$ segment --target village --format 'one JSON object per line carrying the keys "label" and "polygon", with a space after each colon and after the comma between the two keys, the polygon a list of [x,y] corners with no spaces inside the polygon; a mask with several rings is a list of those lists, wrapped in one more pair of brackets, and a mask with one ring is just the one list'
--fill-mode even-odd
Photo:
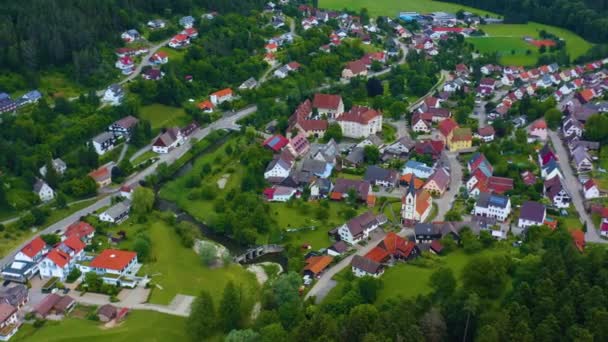
{"label": "village", "polygon": [[[259,201],[280,232],[278,238],[262,228],[244,238],[248,248],[282,245],[272,253],[296,249],[287,257],[297,259],[302,280],[301,296],[319,303],[338,285],[335,276],[349,271],[355,277],[381,277],[392,268],[432,256],[446,259],[472,239],[496,241],[516,250],[531,230],[543,228],[568,230],[575,248],[583,254],[588,243],[608,243],[608,173],[602,146],[586,134],[586,125],[594,116],[608,112],[608,58],[574,66],[551,64],[532,67],[463,63],[439,67],[430,88],[417,95],[411,90],[387,106],[374,99],[385,97],[402,67],[433,62],[458,45],[458,37],[482,35],[476,25],[502,22],[465,12],[463,17],[444,12],[427,13],[403,12],[362,23],[359,15],[298,5],[296,17],[289,17],[280,10],[290,2],[286,0],[278,4],[270,2],[264,8],[266,24],[276,35],[267,39],[257,57],[268,69],[261,78],[252,76],[237,86],[225,87],[185,101],[197,114],[209,117],[208,122],[189,120],[154,130],[154,134],[126,160],[144,157],[128,176],[116,172],[143,119],[127,114],[87,140],[87,145],[104,163],[86,174],[94,181],[100,200],[91,207],[75,212],[41,231],[3,259],[2,277],[5,282],[0,290],[0,339],[7,340],[16,334],[24,321],[63,320],[73,312],[91,315],[110,327],[127,319],[130,310],[150,310],[186,318],[196,293],[173,292],[168,306],[149,302],[150,294],[164,291],[162,283],[146,266],[157,261],[135,250],[134,239],[142,238],[131,227],[176,220],[158,216],[151,204],[170,200],[205,226],[227,221],[223,216],[238,192]],[[117,49],[115,67],[124,79],[99,92],[101,108],[122,106],[133,94],[128,84],[138,76],[145,82],[161,82],[175,54],[184,54],[200,38],[196,21],[211,21],[223,14],[210,11],[199,17],[185,16],[176,21],[180,31],[157,46],[147,46],[138,30],[130,29],[119,35],[127,47]],[[359,59],[340,62],[340,69],[304,94],[282,117],[249,125],[247,119],[258,116],[261,104],[248,101],[266,84],[279,84],[307,71],[312,66],[291,58],[286,49],[298,43],[305,32],[321,27],[330,31],[329,41],[312,54],[333,55],[341,47],[356,41],[365,51]],[[65,175],[74,167],[55,155],[50,162],[38,168],[32,190],[42,204],[57,200],[57,190],[50,186],[47,175]],[[12,113],[37,102],[44,96],[37,89],[16,100],[0,92],[0,113]],[[155,187],[146,216],[148,221],[138,222],[133,215],[134,197]],[[243,161],[243,151],[258,151],[264,164],[257,168]],[[174,172],[161,181],[156,177],[174,164],[193,163],[184,173]],[[163,19],[152,19],[144,25],[150,30],[164,29],[168,23]],[[254,170],[255,185],[243,190],[247,174]],[[224,264],[241,266],[237,255],[228,255]],[[179,80],[187,85],[198,80],[188,73]],[[120,159],[106,159],[121,148]],[[208,141],[218,130],[224,138]],[[358,86],[363,95],[353,95]]]}

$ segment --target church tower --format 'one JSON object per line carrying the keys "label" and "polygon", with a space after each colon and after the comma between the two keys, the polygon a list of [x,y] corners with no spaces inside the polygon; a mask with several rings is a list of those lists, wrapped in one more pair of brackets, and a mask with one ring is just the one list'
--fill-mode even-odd
{"label": "church tower", "polygon": [[413,173],[407,190],[402,199],[402,217],[403,221],[412,221],[416,219],[415,212],[416,214],[416,201],[415,176]]}

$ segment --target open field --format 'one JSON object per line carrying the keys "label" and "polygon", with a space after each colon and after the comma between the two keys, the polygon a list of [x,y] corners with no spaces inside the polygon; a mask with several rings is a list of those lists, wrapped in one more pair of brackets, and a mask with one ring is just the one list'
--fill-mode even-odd
{"label": "open field", "polygon": [[362,0],[319,0],[319,7],[324,8],[340,10],[346,8],[353,10],[358,11],[362,8],[367,8],[371,16],[385,15],[390,16],[396,16],[399,12],[410,11],[414,11],[424,13],[439,11],[456,12],[461,9],[482,15],[496,16],[496,14],[478,9],[456,4],[427,0],[378,0],[374,1]]}
{"label": "open field", "polygon": [[229,281],[233,281],[237,286],[241,286],[246,302],[251,301],[254,297],[258,289],[255,275],[247,271],[239,265],[234,264],[220,268],[209,268],[203,265],[198,255],[192,249],[184,248],[172,227],[161,220],[153,219],[147,229],[151,240],[152,252],[151,262],[145,263],[140,272],[147,273],[152,279],[154,283],[159,285],[163,289],[155,288],[150,298],[150,303],[169,304],[176,294],[198,295],[202,289],[208,291],[218,304],[225,286]]}
{"label": "open field", "polygon": [[[538,39],[540,30],[544,30],[557,36],[565,40],[567,52],[573,60],[574,59],[584,54],[591,48],[592,44],[582,38],[569,30],[551,26],[531,22],[526,24],[500,24],[482,25],[481,28],[491,37],[468,38],[468,41],[472,42],[480,52],[496,52],[501,56],[500,60],[502,64],[509,65],[534,65],[539,55],[538,48],[524,41],[523,37],[528,36]],[[526,52],[528,50],[532,52],[529,56]],[[515,50],[515,54],[511,53]]]}
{"label": "open field", "polygon": [[159,104],[151,104],[153,105],[142,106],[140,112],[141,118],[150,121],[153,132],[162,128],[166,128],[174,126],[181,126],[187,124],[188,118],[183,108],[179,108],[167,106]]}
{"label": "open field", "polygon": [[43,327],[36,329],[30,324],[24,324],[12,341],[26,341],[31,342],[42,341],[46,342],[59,341],[110,341],[114,342],[127,341],[182,341],[187,339],[185,328],[185,318],[149,311],[132,311],[127,316],[126,320],[117,327],[109,329],[103,327],[102,323],[78,318],[68,318],[61,321],[47,321]]}
{"label": "open field", "polygon": [[62,96],[66,98],[69,98],[78,96],[82,93],[87,93],[82,87],[71,81],[64,75],[60,73],[56,72],[49,72],[47,73],[43,73],[40,78],[40,84],[39,88],[43,95],[48,96]]}

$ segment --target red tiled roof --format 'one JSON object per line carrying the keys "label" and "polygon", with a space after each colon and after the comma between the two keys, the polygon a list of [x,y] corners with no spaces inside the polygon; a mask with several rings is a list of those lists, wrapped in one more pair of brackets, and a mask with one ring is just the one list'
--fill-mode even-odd
{"label": "red tiled roof", "polygon": [[77,253],[83,250],[86,246],[80,239],[80,238],[74,235],[71,235],[64,241],[61,243],[73,250]]}
{"label": "red tiled roof", "polygon": [[53,249],[47,254],[47,258],[57,265],[58,267],[62,268],[69,262],[70,258],[70,256],[64,252],[58,249]]}
{"label": "red tiled roof", "polygon": [[367,70],[367,67],[364,62],[360,60],[358,60],[347,63],[346,68],[356,75],[361,73]]}
{"label": "red tiled roof", "polygon": [[580,252],[584,252],[585,242],[585,235],[583,231],[579,230],[575,230],[571,232],[571,233],[573,241],[576,247]]}
{"label": "red tiled roof", "polygon": [[534,122],[531,128],[533,129],[531,130],[538,129],[547,129],[547,125],[544,119],[539,119]]}
{"label": "red tiled roof", "polygon": [[455,129],[458,128],[458,125],[453,119],[449,118],[442,121],[438,124],[438,127],[441,133],[446,137]]}
{"label": "red tiled roof", "polygon": [[314,97],[313,103],[313,107],[316,108],[328,109],[337,110],[342,99],[340,95],[323,94],[317,93]]}
{"label": "red tiled roof", "polygon": [[375,118],[381,115],[380,113],[373,109],[367,107],[354,105],[350,111],[345,113],[336,120],[341,121],[345,121],[356,122],[365,125]]}
{"label": "red tiled roof", "polygon": [[304,267],[304,271],[309,271],[314,274],[318,274],[327,268],[332,261],[333,261],[333,257],[325,255],[323,256],[312,256],[306,259],[306,266]]}
{"label": "red tiled roof", "polygon": [[586,102],[588,102],[592,100],[595,95],[592,89],[585,89],[580,92],[579,93],[579,97],[585,101]]}
{"label": "red tiled roof", "polygon": [[204,110],[213,109],[214,107],[213,103],[211,101],[207,100],[200,102],[197,106],[200,110]]}
{"label": "red tiled roof", "polygon": [[364,257],[370,260],[372,260],[378,263],[381,263],[386,261],[390,256],[389,252],[382,248],[378,246],[376,246],[366,254],[365,255]]}
{"label": "red tiled roof", "polygon": [[509,178],[492,176],[493,177],[489,177],[488,182],[488,186],[487,184],[488,189],[498,194],[503,194],[503,193],[513,189],[513,179]]}
{"label": "red tiled roof", "polygon": [[478,134],[483,137],[490,136],[494,135],[495,133],[494,127],[490,125],[478,129]]}
{"label": "red tiled roof", "polygon": [[96,268],[116,270],[122,270],[138,255],[134,252],[128,251],[124,251],[112,249],[106,249],[100,254],[91,261],[90,267]]}
{"label": "red tiled roof", "polygon": [[21,249],[21,252],[27,256],[31,258],[34,258],[39,252],[43,250],[46,245],[45,241],[39,236],[37,236]]}
{"label": "red tiled roof", "polygon": [[110,173],[107,167],[103,167],[89,173],[88,175],[96,181],[99,181],[104,180],[110,177]]}
{"label": "red tiled roof", "polygon": [[64,234],[66,237],[75,236],[80,239],[93,233],[95,230],[91,225],[87,223],[82,221],[78,221],[68,226]]}
{"label": "red tiled roof", "polygon": [[213,93],[210,95],[214,95],[220,98],[228,96],[231,96],[233,93],[232,89],[228,88],[226,88],[221,90],[220,90]]}

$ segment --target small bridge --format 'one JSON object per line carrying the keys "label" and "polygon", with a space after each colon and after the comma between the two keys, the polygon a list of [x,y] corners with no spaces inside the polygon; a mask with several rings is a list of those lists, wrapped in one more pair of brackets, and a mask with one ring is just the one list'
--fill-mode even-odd
{"label": "small bridge", "polygon": [[234,258],[234,261],[238,263],[246,263],[267,254],[279,253],[283,251],[284,249],[281,245],[272,244],[270,245],[266,245],[254,247],[249,249],[242,254]]}

